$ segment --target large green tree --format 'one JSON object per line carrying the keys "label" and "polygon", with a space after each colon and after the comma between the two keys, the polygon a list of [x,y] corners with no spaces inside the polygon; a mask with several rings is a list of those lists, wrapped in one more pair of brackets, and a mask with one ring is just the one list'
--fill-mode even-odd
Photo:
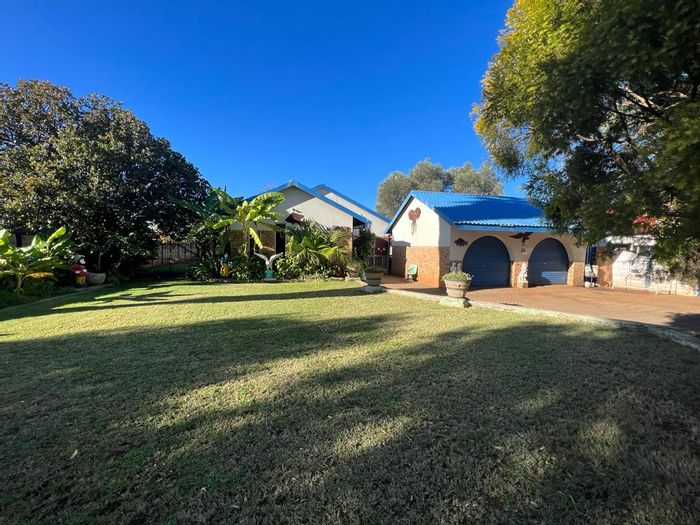
{"label": "large green tree", "polygon": [[477,169],[470,163],[466,162],[463,166],[446,169],[441,165],[433,162],[426,158],[418,163],[406,174],[396,170],[379,184],[377,196],[377,211],[390,217],[396,212],[408,193],[413,190],[438,191],[453,191],[466,193],[492,194],[497,195],[502,193],[502,187],[492,167],[485,163]]}
{"label": "large green tree", "polygon": [[683,0],[520,0],[510,9],[498,51],[483,80],[482,102],[476,109],[476,130],[481,134],[496,164],[508,175],[526,174],[528,195],[543,208],[552,226],[561,231],[571,231],[584,242],[595,242],[609,234],[652,233],[657,237],[657,258],[668,263],[677,274],[700,277],[700,108],[698,96],[700,81],[700,3]]}
{"label": "large green tree", "polygon": [[160,236],[179,236],[184,234],[192,220],[192,215],[177,205],[176,200],[201,202],[206,194],[206,184],[197,169],[180,154],[172,150],[167,140],[154,137],[146,124],[115,101],[99,95],[77,98],[67,89],[42,81],[20,81],[15,87],[0,83],[0,223],[4,228],[29,234],[54,230],[62,226],[67,228],[78,249],[87,253],[96,264],[99,256],[106,267],[131,255],[143,255],[153,248]]}

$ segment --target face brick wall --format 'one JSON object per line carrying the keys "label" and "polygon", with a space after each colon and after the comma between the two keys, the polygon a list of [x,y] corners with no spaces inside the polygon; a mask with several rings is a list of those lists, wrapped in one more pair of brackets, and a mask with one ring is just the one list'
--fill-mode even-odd
{"label": "face brick wall", "polygon": [[407,247],[405,265],[412,264],[416,264],[418,267],[417,281],[423,283],[433,286],[438,287],[442,285],[440,279],[441,275],[449,271],[449,247],[422,247]]}

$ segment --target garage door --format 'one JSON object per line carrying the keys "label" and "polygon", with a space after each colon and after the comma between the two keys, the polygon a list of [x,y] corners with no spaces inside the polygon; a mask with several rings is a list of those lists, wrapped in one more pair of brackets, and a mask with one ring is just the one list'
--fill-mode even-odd
{"label": "garage door", "polygon": [[464,271],[472,275],[471,287],[487,287],[508,286],[510,274],[510,257],[504,244],[495,237],[485,236],[478,239],[471,244],[466,251],[462,266]]}
{"label": "garage door", "polygon": [[566,284],[569,262],[566,250],[560,242],[552,238],[547,238],[538,243],[532,253],[529,259],[527,274],[529,285]]}

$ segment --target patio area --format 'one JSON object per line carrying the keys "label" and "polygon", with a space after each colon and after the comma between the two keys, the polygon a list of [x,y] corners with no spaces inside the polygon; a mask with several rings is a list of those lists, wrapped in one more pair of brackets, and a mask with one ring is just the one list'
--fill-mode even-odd
{"label": "patio area", "polygon": [[[525,289],[515,288],[490,288],[469,290],[469,300],[476,301],[590,316],[620,320],[633,321],[670,327],[700,333],[700,299],[695,297],[664,295],[656,295],[649,293],[607,289],[608,288],[588,288],[551,285]],[[419,282],[409,282],[397,276],[387,275],[381,283],[388,288],[401,289],[436,295],[444,295],[444,290],[427,286]]]}

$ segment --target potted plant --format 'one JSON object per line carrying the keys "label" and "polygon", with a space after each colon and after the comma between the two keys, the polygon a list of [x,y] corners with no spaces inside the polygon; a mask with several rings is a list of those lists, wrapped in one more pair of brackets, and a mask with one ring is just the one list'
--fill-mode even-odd
{"label": "potted plant", "polygon": [[362,272],[365,267],[365,263],[360,260],[352,260],[347,264],[346,271],[348,278],[357,278]]}
{"label": "potted plant", "polygon": [[369,286],[380,286],[382,278],[385,272],[383,268],[375,266],[371,266],[364,269],[364,277],[363,281]]}
{"label": "potted plant", "polygon": [[472,276],[464,272],[461,271],[457,272],[450,272],[442,276],[442,280],[445,284],[448,297],[461,298],[465,298],[471,282]]}

